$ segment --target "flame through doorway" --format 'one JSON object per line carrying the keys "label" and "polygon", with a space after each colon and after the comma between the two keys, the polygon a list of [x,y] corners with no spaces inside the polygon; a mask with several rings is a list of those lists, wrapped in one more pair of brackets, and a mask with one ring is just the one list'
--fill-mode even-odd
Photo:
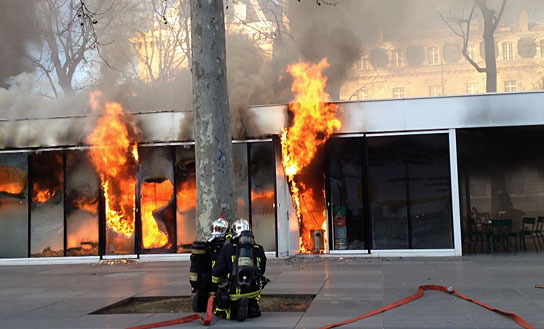
{"label": "flame through doorway", "polygon": [[[310,166],[318,150],[325,144],[332,134],[341,127],[340,120],[336,117],[339,110],[337,105],[329,103],[329,96],[324,90],[327,79],[321,72],[329,66],[326,58],[317,64],[300,62],[288,66],[288,71],[293,78],[292,90],[295,94],[295,99],[289,106],[293,118],[292,123],[288,128],[284,128],[281,135],[282,157],[282,162],[289,184],[293,203],[298,218],[300,235],[300,251],[304,253],[309,252],[325,252],[327,247],[326,239],[327,231],[325,204],[324,179],[316,179],[315,175],[304,175],[302,171]],[[314,240],[312,244],[312,232],[320,231],[324,239],[322,248],[316,248]]]}

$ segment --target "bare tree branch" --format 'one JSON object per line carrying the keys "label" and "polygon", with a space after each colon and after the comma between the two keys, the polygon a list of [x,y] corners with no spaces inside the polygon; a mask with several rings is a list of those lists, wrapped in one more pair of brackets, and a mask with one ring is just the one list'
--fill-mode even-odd
{"label": "bare tree branch", "polygon": [[494,16],[493,29],[494,31],[497,28],[501,18],[504,12],[505,7],[506,3],[506,0],[503,0],[502,3],[499,13],[497,16]]}
{"label": "bare tree branch", "polygon": [[[471,24],[477,4],[475,1],[467,19],[463,19],[452,17],[446,17],[440,12],[440,16],[443,21],[453,33],[462,38],[463,42],[463,47],[461,52],[467,61],[480,73],[485,73],[486,69],[479,66],[469,55],[467,51],[470,38],[470,32]],[[458,24],[459,28],[459,31],[452,26],[450,22],[454,22]]]}

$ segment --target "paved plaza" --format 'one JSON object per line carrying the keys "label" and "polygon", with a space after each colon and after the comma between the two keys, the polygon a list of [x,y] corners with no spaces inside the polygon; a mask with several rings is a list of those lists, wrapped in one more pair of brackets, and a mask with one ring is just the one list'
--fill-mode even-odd
{"label": "paved plaza", "polygon": [[[263,313],[261,318],[249,319],[242,323],[214,318],[211,328],[316,328],[360,315],[415,293],[419,285],[432,284],[450,286],[467,296],[503,310],[518,314],[536,328],[544,328],[544,290],[534,286],[544,284],[544,255],[533,253],[482,255],[446,258],[298,257],[290,259],[270,259],[267,268],[267,276],[273,281],[264,289],[264,294],[317,294],[306,312]],[[149,314],[93,315],[88,313],[132,296],[186,296],[191,293],[188,279],[189,261],[147,262],[132,261],[127,263],[119,262],[106,262],[90,264],[50,265],[0,265],[0,328],[121,328],[178,318],[186,314]],[[423,298],[401,307],[343,327],[364,328],[520,328],[513,320],[442,292],[428,291]],[[167,328],[203,327],[199,321]]]}

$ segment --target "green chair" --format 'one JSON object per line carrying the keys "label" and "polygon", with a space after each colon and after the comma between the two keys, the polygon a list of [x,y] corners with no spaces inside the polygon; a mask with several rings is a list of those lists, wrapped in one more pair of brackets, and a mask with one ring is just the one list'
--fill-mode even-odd
{"label": "green chair", "polygon": [[[491,253],[495,253],[495,249],[502,247],[505,252],[508,251],[510,246],[515,253],[516,249],[515,250],[512,240],[516,241],[515,237],[512,233],[512,219],[498,219],[494,220],[491,220],[489,224],[488,235],[490,251]],[[517,247],[517,241],[515,246]]]}
{"label": "green chair", "polygon": [[544,236],[543,232],[544,224],[544,216],[539,216],[538,215],[535,229],[534,234],[536,237],[538,242],[541,249],[544,247]]}
{"label": "green chair", "polygon": [[538,254],[538,247],[537,243],[535,239],[536,227],[536,219],[534,218],[529,217],[525,217],[522,219],[522,223],[520,231],[518,234],[520,245],[520,249],[523,248],[523,250],[527,251],[527,248],[525,238],[528,237],[532,237],[533,241],[533,243]]}
{"label": "green chair", "polygon": [[467,219],[467,229],[465,233],[464,231],[465,236],[468,240],[468,251],[475,253],[477,253],[478,247],[479,246],[482,253],[484,252],[484,244],[487,237],[486,231],[482,229],[482,226],[479,222],[478,224],[476,219],[472,217]]}

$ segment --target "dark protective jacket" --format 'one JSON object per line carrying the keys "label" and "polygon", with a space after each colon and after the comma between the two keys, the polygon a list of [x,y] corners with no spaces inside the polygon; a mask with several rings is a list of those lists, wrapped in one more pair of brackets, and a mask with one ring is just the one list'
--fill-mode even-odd
{"label": "dark protective jacket", "polygon": [[238,286],[236,280],[232,280],[233,276],[233,269],[235,266],[237,251],[239,246],[237,240],[233,240],[230,244],[225,244],[218,256],[212,271],[212,282],[215,284],[220,284],[226,280],[229,280],[228,286],[229,294],[229,299],[233,301],[237,300],[241,297],[256,298],[260,297],[260,293],[263,285],[262,278],[266,269],[266,258],[263,247],[258,244],[253,244],[253,254],[258,277],[252,278],[252,281],[249,287],[241,289]]}

